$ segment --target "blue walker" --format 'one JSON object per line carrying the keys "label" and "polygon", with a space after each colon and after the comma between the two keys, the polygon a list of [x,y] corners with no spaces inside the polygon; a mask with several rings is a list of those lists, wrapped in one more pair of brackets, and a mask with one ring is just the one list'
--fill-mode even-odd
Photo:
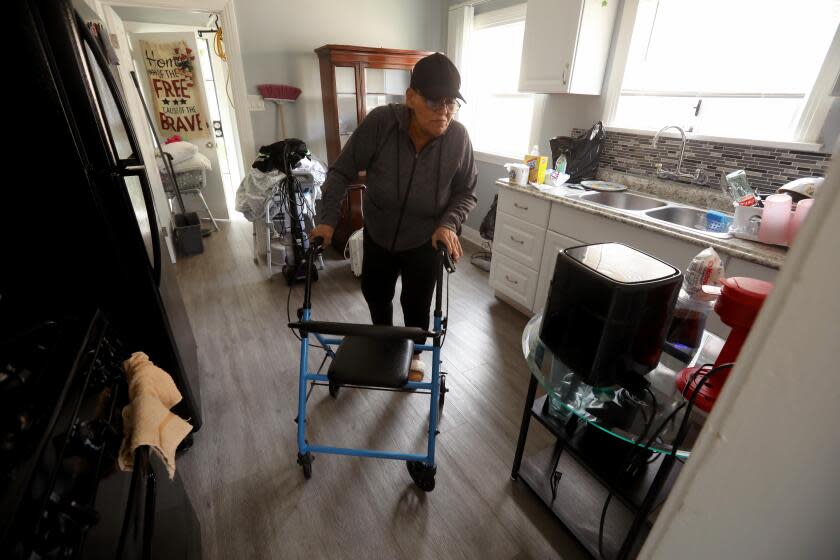
{"label": "blue walker", "polygon": [[[438,242],[439,262],[435,290],[434,326],[432,332],[418,328],[315,321],[311,320],[311,289],[313,277],[314,257],[322,251],[321,238],[315,238],[306,252],[306,275],[303,307],[298,312],[299,321],[290,323],[289,327],[300,332],[299,396],[297,423],[298,462],[306,479],[311,478],[313,454],[332,454],[406,461],[409,474],[416,485],[427,493],[435,488],[435,444],[439,413],[442,409],[446,393],[445,374],[440,371],[440,354],[448,319],[443,315],[442,306],[443,271],[454,272],[455,268],[444,245]],[[332,398],[337,398],[341,387],[381,390],[408,391],[430,395],[428,442],[426,455],[387,451],[313,445],[306,440],[306,405],[308,397],[306,386],[308,382],[313,385],[326,385]],[[415,351],[431,351],[433,357],[431,382],[412,382],[408,380],[410,362]],[[322,345],[331,361],[327,375],[307,371],[311,335]],[[417,345],[412,340],[425,337],[432,339],[432,344]]]}

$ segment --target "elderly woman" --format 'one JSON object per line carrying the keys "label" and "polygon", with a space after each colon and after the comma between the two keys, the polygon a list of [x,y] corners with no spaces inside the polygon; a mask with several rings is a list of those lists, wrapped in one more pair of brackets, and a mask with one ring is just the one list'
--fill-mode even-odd
{"label": "elderly woman", "polygon": [[[324,185],[320,224],[312,230],[310,237],[321,237],[329,245],[338,219],[338,209],[349,185],[362,170],[366,171],[366,189],[363,206],[365,219],[362,288],[374,324],[393,325],[393,300],[397,278],[402,276],[401,304],[406,326],[428,329],[437,268],[436,243],[443,242],[456,262],[463,253],[458,236],[462,224],[476,204],[475,188],[477,175],[471,142],[464,126],[452,118],[460,107],[460,76],[454,64],[442,54],[433,54],[419,61],[413,71],[405,103],[379,107],[370,112],[351,136],[338,158],[330,168]],[[416,354],[408,378],[413,381],[422,381],[426,368]]]}

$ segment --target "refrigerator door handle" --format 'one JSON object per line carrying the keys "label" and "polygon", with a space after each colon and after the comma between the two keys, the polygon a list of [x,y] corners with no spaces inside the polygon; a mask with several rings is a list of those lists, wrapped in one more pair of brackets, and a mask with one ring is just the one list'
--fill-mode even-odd
{"label": "refrigerator door handle", "polygon": [[[139,156],[141,152],[131,121],[127,113],[126,103],[110,69],[108,62],[95,39],[91,34],[81,17],[76,13],[76,23],[81,37],[88,46],[94,57],[96,63],[99,67],[114,101],[123,124],[132,153],[130,158],[122,160],[117,159],[118,174],[122,177],[129,176],[135,176],[139,179],[143,196],[152,236],[153,254],[153,268],[152,273],[156,287],[160,287],[161,275],[161,247],[160,230],[158,225],[153,196],[147,174],[147,169]],[[116,151],[113,147],[113,139],[108,138],[115,158],[117,158]]]}
{"label": "refrigerator door handle", "polygon": [[121,166],[122,172],[120,177],[132,176],[136,176],[139,180],[149,222],[152,236],[153,261],[152,270],[153,277],[156,287],[160,288],[162,263],[160,231],[157,222],[153,197],[145,166],[139,165],[122,165],[126,160],[121,160]]}

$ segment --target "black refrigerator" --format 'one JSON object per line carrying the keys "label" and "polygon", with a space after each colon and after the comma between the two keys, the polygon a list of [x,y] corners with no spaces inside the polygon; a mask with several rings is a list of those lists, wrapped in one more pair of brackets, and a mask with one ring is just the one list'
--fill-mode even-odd
{"label": "black refrigerator", "polygon": [[193,332],[161,232],[155,211],[147,173],[158,173],[155,162],[143,162],[133,128],[145,123],[131,123],[124,97],[131,92],[123,92],[99,44],[66,0],[17,0],[3,5],[12,20],[4,40],[13,75],[13,103],[6,108],[6,170],[0,197],[3,262],[0,272],[0,319],[94,307],[103,311],[129,351],[142,351],[173,377],[184,398],[173,411],[190,421],[196,432],[202,425],[197,349]]}

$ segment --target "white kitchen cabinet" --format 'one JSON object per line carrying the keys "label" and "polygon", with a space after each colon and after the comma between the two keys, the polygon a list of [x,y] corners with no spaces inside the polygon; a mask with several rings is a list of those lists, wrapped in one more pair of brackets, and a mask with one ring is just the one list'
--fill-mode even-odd
{"label": "white kitchen cabinet", "polygon": [[734,257],[730,257],[725,264],[725,273],[727,277],[747,277],[754,278],[770,282],[775,282],[778,270]]}
{"label": "white kitchen cabinet", "polygon": [[546,229],[518,219],[500,211],[497,215],[494,237],[494,249],[522,264],[538,272],[540,266],[546,234]]}
{"label": "white kitchen cabinet", "polygon": [[702,246],[617,221],[609,218],[578,210],[560,203],[553,203],[549,223],[549,229],[585,243],[595,243],[616,242],[628,245],[658,258],[681,270],[685,269],[695,254],[703,250]]}
{"label": "white kitchen cabinet", "polygon": [[[650,254],[684,271],[695,255],[703,250],[704,246],[581,210],[565,204],[513,189],[500,188],[490,278],[490,283],[499,298],[528,314],[541,312],[547,299],[557,254],[559,250],[583,244],[610,242],[623,243]],[[745,276],[773,282],[778,270],[720,253],[725,262],[726,276]],[[711,312],[705,328],[726,339],[730,329],[722,323],[716,313]]]}
{"label": "white kitchen cabinet", "polygon": [[522,265],[514,260],[494,250],[491,261],[490,282],[497,294],[507,298],[520,306],[525,310],[532,310],[538,278],[538,272]]}
{"label": "white kitchen cabinet", "polygon": [[548,230],[546,235],[541,264],[539,270],[539,275],[533,307],[533,312],[538,313],[542,311],[548,296],[549,290],[554,273],[557,256],[560,250],[583,244],[579,241],[571,238]]}
{"label": "white kitchen cabinet", "polygon": [[612,37],[619,0],[609,0],[604,7],[602,0],[528,0],[518,91],[540,93],[563,93],[600,95]]}

